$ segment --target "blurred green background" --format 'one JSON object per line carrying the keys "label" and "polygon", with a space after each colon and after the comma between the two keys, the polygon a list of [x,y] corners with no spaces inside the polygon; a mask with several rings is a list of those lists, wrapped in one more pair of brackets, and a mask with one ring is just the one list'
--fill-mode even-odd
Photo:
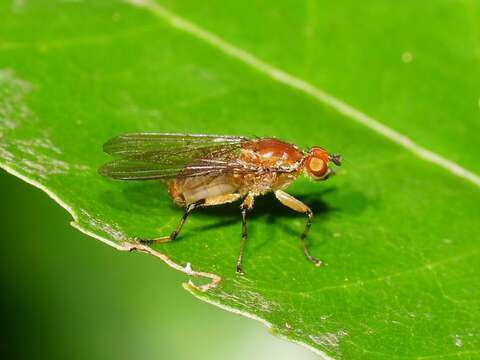
{"label": "blurred green background", "polygon": [[180,286],[188,278],[148,255],[120,252],[80,233],[69,225],[70,216],[42,192],[0,170],[0,193],[3,211],[0,226],[0,277],[2,333],[0,345],[3,359],[133,359],[266,359],[315,359],[315,355],[303,347],[275,338],[260,323],[229,313],[197,300]]}

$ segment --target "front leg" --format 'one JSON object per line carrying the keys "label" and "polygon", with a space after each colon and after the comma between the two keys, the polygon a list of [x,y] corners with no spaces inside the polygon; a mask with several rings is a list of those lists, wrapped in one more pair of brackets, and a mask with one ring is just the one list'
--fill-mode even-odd
{"label": "front leg", "polygon": [[305,240],[307,236],[311,226],[314,217],[313,213],[309,207],[302,202],[285,192],[281,190],[275,191],[275,195],[280,202],[293,210],[307,215],[307,221],[303,232],[300,237],[301,246],[306,257],[316,266],[320,266],[322,262],[318,259],[311,255]]}

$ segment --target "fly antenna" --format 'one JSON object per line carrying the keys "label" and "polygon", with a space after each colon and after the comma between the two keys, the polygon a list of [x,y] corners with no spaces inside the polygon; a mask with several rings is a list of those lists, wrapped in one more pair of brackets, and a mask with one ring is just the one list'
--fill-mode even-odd
{"label": "fly antenna", "polygon": [[342,156],[339,154],[329,154],[329,160],[333,162],[335,165],[340,166],[341,166],[342,160]]}

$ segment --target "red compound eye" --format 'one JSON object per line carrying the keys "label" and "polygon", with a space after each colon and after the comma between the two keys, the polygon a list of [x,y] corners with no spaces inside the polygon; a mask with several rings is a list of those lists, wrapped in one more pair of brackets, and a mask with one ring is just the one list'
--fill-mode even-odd
{"label": "red compound eye", "polygon": [[309,157],[307,160],[305,165],[308,172],[312,174],[315,177],[323,177],[327,171],[328,170],[328,166],[323,159],[314,157]]}
{"label": "red compound eye", "polygon": [[328,165],[329,161],[329,156],[327,152],[323,149],[318,147],[315,147],[311,149],[309,154],[306,159],[305,163],[305,167],[309,175],[315,178],[322,178],[328,173],[329,167]]}

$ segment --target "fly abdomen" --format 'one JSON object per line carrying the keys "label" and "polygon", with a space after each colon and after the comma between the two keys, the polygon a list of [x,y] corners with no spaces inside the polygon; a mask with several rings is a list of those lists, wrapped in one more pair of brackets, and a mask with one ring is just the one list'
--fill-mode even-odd
{"label": "fly abdomen", "polygon": [[178,194],[182,196],[187,204],[193,203],[202,200],[207,200],[210,198],[214,198],[235,193],[238,189],[238,186],[232,181],[231,177],[203,177],[189,178],[180,180],[176,180],[176,189]]}

